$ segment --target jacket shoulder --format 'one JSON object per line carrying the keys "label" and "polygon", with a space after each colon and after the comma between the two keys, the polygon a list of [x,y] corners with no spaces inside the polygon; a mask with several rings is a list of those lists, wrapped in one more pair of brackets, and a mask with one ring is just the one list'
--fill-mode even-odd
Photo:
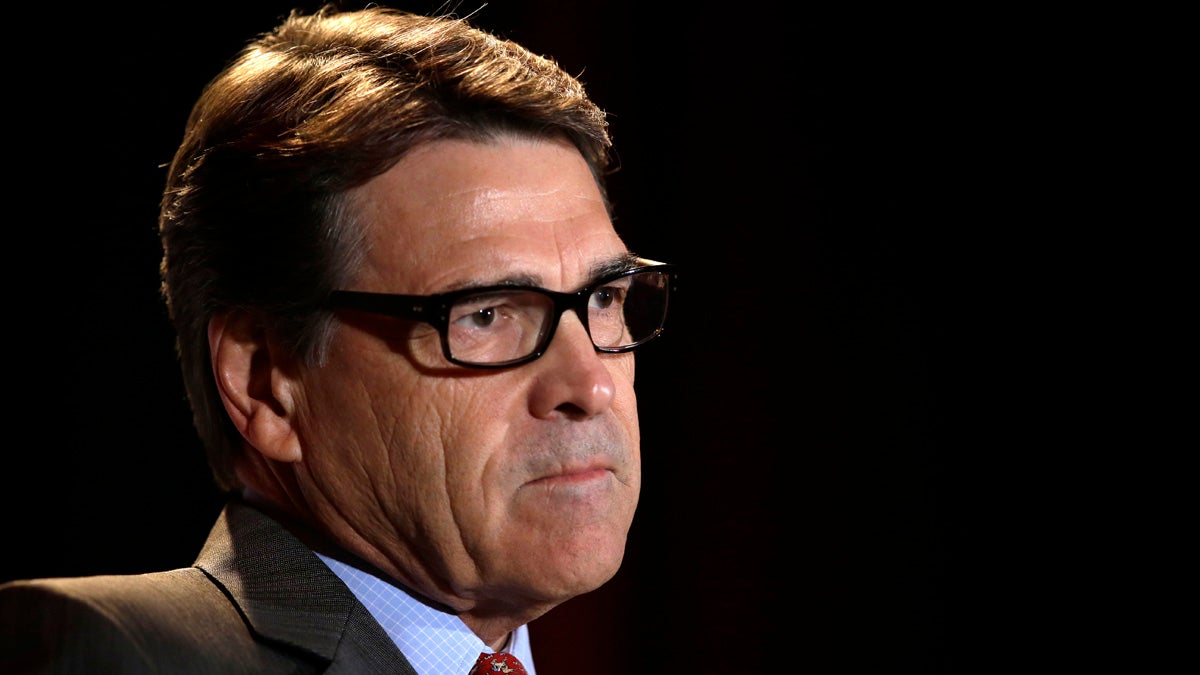
{"label": "jacket shoulder", "polygon": [[257,640],[235,605],[204,571],[193,567],[145,574],[96,576],[13,581],[0,586],[0,671],[7,673],[136,672],[207,673],[266,672],[305,672],[296,655]]}

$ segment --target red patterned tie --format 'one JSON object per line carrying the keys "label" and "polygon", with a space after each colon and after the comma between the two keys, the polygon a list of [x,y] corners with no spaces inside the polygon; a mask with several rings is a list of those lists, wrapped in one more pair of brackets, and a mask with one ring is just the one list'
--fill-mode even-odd
{"label": "red patterned tie", "polygon": [[483,675],[493,673],[503,673],[511,675],[527,675],[525,668],[516,657],[511,654],[503,652],[481,653],[477,661],[467,675]]}

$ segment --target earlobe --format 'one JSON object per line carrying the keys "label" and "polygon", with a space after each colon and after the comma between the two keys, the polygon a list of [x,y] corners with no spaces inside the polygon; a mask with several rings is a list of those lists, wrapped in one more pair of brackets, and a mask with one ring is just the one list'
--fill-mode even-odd
{"label": "earlobe", "polygon": [[216,385],[228,415],[250,447],[270,459],[283,462],[298,462],[301,458],[299,440],[293,425],[294,415],[293,381],[288,375],[286,359],[269,338],[267,331],[250,312],[232,311],[211,317],[208,328],[208,340]]}

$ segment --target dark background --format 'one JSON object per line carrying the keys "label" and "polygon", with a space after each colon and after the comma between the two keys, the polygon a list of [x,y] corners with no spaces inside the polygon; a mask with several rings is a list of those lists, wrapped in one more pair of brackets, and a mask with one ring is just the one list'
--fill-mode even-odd
{"label": "dark background", "polygon": [[[680,660],[695,658],[715,672],[977,672],[1022,664],[1076,632],[1079,618],[1107,602],[1089,591],[1089,564],[1067,553],[1083,539],[1092,506],[1070,489],[1082,481],[1073,462],[1091,441],[1068,427],[1079,421],[1115,434],[1118,424],[1075,414],[1075,391],[1101,382],[1062,328],[1088,316],[1092,285],[1073,277],[1071,260],[1090,258],[1098,234],[1078,204],[1103,212],[1119,205],[1102,187],[1080,188],[1081,167],[1105,162],[1124,140],[1096,132],[1095,111],[1119,94],[1094,89],[1095,78],[1125,74],[1121,40],[1075,42],[1079,24],[1036,17],[904,13],[841,15],[767,4],[711,9],[666,2],[491,2],[474,14],[475,23],[559,60],[608,112],[622,169],[610,179],[621,230],[635,251],[684,266],[683,288],[666,337],[638,357],[645,488],[623,569],[611,583],[552,612],[532,625],[540,675],[588,675],[595,660],[620,661],[626,673],[684,672]],[[251,35],[269,29],[291,6],[312,9],[314,2],[166,3],[136,16],[107,8],[73,10],[12,70],[8,145],[17,149],[8,225],[10,269],[8,455],[0,579],[156,570],[188,565],[220,507],[187,411],[157,288],[157,204],[167,164],[200,88]],[[432,12],[437,2],[396,3],[399,7]]]}

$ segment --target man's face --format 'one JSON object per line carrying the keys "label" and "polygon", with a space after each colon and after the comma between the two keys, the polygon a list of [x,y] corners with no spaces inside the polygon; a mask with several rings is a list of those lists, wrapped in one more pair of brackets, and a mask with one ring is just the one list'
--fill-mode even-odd
{"label": "man's face", "polygon": [[[553,604],[600,586],[618,570],[637,502],[641,480],[633,355],[597,353],[576,314],[566,312],[544,357],[519,367],[492,371],[455,367],[441,358],[437,333],[430,326],[383,318],[343,316],[327,365],[303,374],[298,420],[304,459],[294,467],[304,498],[341,543],[420,592],[455,609],[479,612],[512,611],[501,603]],[[420,295],[516,280],[559,291],[575,291],[592,281],[593,268],[626,254],[582,155],[568,143],[507,138],[485,144],[447,139],[422,146],[357,192],[353,203],[368,232],[366,261],[351,290]]]}

